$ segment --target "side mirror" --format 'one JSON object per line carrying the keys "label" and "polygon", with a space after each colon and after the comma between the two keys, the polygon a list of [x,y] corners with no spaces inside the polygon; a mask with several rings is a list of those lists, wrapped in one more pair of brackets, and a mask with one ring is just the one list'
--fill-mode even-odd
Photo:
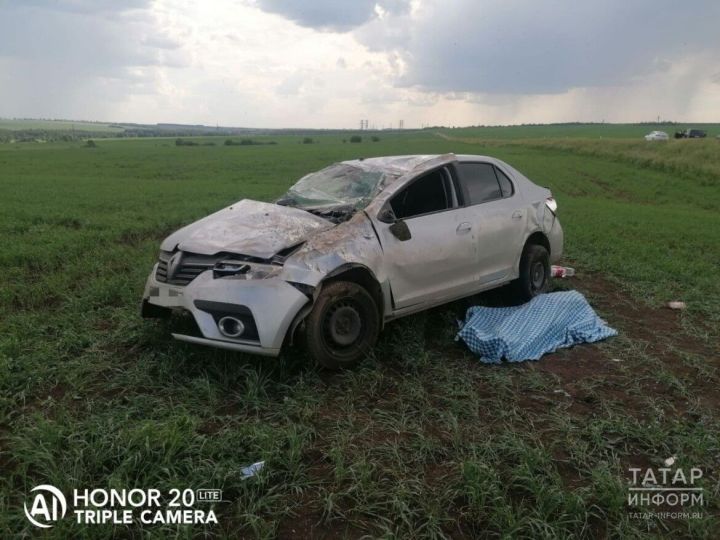
{"label": "side mirror", "polygon": [[411,239],[411,233],[405,221],[397,220],[389,227],[390,232],[400,241],[406,241]]}
{"label": "side mirror", "polygon": [[391,207],[385,206],[379,213],[377,218],[380,222],[391,224],[395,222],[396,218],[394,213]]}

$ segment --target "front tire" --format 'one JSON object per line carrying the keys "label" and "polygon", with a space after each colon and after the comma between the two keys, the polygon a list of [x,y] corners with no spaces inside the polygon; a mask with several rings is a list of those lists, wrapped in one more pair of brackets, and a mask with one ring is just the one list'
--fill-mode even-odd
{"label": "front tire", "polygon": [[520,262],[518,279],[513,283],[516,297],[520,302],[526,302],[539,295],[545,293],[549,290],[551,273],[549,258],[549,254],[546,248],[540,245],[534,244],[529,244],[525,246]]}
{"label": "front tire", "polygon": [[362,287],[356,283],[341,281],[335,281],[324,286],[319,295],[312,310],[305,321],[305,339],[308,350],[318,363],[323,367],[334,370],[352,367],[364,358],[377,341],[380,328],[379,313],[375,302],[370,294]]}

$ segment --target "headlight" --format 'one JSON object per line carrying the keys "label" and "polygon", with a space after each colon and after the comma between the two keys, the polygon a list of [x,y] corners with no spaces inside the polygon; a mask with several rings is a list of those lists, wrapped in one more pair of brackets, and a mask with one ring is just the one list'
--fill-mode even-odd
{"label": "headlight", "polygon": [[557,209],[558,206],[556,200],[552,197],[548,197],[545,202],[546,205],[555,216]]}
{"label": "headlight", "polygon": [[222,261],[218,261],[213,268],[213,276],[215,279],[227,277],[236,277],[240,276],[245,277],[244,275],[251,269],[250,265],[242,262],[229,260]]}
{"label": "headlight", "polygon": [[216,279],[224,278],[229,279],[240,279],[247,280],[264,279],[272,277],[278,274],[283,269],[279,266],[261,265],[248,264],[242,261],[227,259],[218,261],[213,268],[213,277]]}

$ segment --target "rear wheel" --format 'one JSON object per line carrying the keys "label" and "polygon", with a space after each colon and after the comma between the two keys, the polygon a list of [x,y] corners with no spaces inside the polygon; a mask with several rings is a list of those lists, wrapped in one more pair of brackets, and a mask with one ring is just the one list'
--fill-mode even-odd
{"label": "rear wheel", "polygon": [[546,293],[549,289],[551,273],[550,269],[549,254],[546,248],[540,245],[534,244],[528,244],[524,248],[519,267],[519,278],[513,282],[516,297],[519,301],[526,302],[540,294]]}
{"label": "rear wheel", "polygon": [[351,282],[337,281],[324,286],[305,322],[305,339],[308,350],[320,365],[329,369],[350,368],[366,356],[377,340],[380,326],[377,307],[371,295],[361,286]]}

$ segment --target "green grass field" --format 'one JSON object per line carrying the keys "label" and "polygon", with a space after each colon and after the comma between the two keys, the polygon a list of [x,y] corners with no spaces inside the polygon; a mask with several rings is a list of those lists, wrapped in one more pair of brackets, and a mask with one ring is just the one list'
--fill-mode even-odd
{"label": "green grass field", "polygon": [[[222,488],[224,502],[215,504],[218,526],[81,527],[66,518],[43,537],[128,537],[146,533],[158,537],[463,537],[715,537],[720,527],[720,442],[718,348],[720,313],[719,141],[681,141],[650,147],[619,140],[610,152],[569,138],[582,135],[566,131],[555,144],[506,140],[501,129],[490,135],[460,129],[385,136],[378,143],[343,144],[340,136],[317,136],[318,144],[299,144],[301,137],[271,137],[278,145],[250,146],[177,146],[169,139],[99,140],[95,149],[76,142],[0,146],[0,268],[0,471],[0,536],[7,538],[35,534],[21,507],[31,487],[48,482],[67,492],[73,488]],[[556,195],[565,232],[567,263],[579,270],[577,278],[558,283],[558,287],[581,289],[620,335],[608,342],[561,351],[532,364],[484,366],[453,338],[467,301],[388,324],[374,353],[356,370],[340,373],[321,372],[297,349],[270,360],[181,344],[171,339],[167,323],[140,319],[137,306],[162,238],[176,228],[244,197],[271,201],[302,175],[337,160],[366,156],[449,152],[493,155],[507,161]],[[636,518],[627,504],[628,467],[660,466],[671,455],[681,466],[703,468],[706,505],[696,519]],[[261,459],[267,462],[260,476],[243,481],[240,468]],[[679,314],[662,307],[668,300],[684,299],[689,309]]]}
{"label": "green grass field", "polygon": [[720,182],[720,140],[715,138],[661,141],[645,141],[641,138],[628,139],[551,137],[486,139],[481,137],[472,137],[464,136],[464,130],[445,130],[436,132],[438,136],[451,140],[494,148],[520,146],[524,148],[540,149],[544,152],[563,151],[590,157],[598,157],[613,161],[621,161],[642,168],[653,169],[680,177],[690,177],[693,181],[691,187],[697,184],[711,188]]}
{"label": "green grass field", "polygon": [[547,139],[561,138],[594,139],[600,139],[633,138],[642,140],[645,135],[655,130],[665,131],[671,138],[676,131],[694,128],[705,130],[709,138],[720,134],[720,123],[686,124],[655,123],[651,124],[623,124],[601,123],[591,124],[573,123],[566,124],[527,125],[513,126],[481,126],[461,128],[457,128],[450,130],[441,129],[455,134],[461,137],[468,137],[486,139],[502,139],[506,140],[538,138]]}

